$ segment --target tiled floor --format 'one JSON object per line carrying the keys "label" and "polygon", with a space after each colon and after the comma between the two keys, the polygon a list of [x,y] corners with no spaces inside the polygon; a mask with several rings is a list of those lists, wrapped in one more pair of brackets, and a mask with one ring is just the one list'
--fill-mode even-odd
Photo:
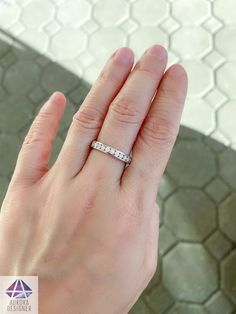
{"label": "tiled floor", "polygon": [[180,62],[186,67],[189,77],[189,92],[184,113],[180,135],[162,183],[158,199],[162,209],[162,219],[160,231],[160,256],[158,272],[131,313],[180,314],[236,314],[236,154],[234,150],[236,146],[236,14],[236,0],[73,0],[0,0],[0,198],[2,199],[11,176],[22,140],[37,110],[50,93],[56,89],[64,91],[70,101],[54,149],[52,163],[64,139],[72,115],[79,106],[96,78],[107,57],[119,46],[126,45],[134,49],[137,59],[150,44],[161,43],[169,50],[169,65],[175,62]]}

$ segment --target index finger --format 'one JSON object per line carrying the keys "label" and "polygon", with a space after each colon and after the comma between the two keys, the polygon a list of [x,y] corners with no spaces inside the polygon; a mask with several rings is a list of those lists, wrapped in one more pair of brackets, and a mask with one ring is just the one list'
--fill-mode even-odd
{"label": "index finger", "polygon": [[162,79],[149,111],[145,119],[132,151],[132,161],[129,167],[126,168],[123,175],[121,184],[128,184],[133,186],[137,186],[137,189],[147,190],[155,199],[160,181],[168,161],[176,139],[179,129],[180,122],[187,91],[187,75],[183,67],[177,64],[175,64],[167,70]]}

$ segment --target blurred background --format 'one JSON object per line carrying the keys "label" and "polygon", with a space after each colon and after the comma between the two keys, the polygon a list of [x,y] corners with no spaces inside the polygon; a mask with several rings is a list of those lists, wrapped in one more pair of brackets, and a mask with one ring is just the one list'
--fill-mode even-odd
{"label": "blurred background", "polygon": [[128,46],[133,49],[137,59],[149,45],[158,43],[164,45],[169,51],[169,65],[179,62],[185,66],[189,77],[189,89],[180,132],[174,151],[165,173],[157,200],[161,207],[161,218],[158,272],[130,313],[139,314],[236,314],[236,176],[236,61],[236,0],[230,0],[0,0],[0,201],[2,201],[14,168],[18,152],[24,137],[35,115],[45,99],[55,90],[61,90],[66,94],[69,103],[55,143],[51,163],[55,160],[64,139],[73,114],[78,109],[110,54],[120,46]]}

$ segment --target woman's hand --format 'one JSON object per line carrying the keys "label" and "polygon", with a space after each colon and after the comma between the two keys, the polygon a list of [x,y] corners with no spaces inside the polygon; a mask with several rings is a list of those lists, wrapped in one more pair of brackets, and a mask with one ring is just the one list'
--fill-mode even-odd
{"label": "woman's hand", "polygon": [[[173,65],[164,73],[167,60],[167,52],[163,47],[156,45],[145,52],[132,70],[134,55],[130,48],[122,48],[112,55],[78,111],[74,115],[66,139],[59,155],[52,168],[48,170],[48,164],[52,143],[55,138],[66,104],[65,96],[58,92],[54,93],[41,109],[34,121],[25,139],[18,157],[16,167],[1,209],[0,224],[0,244],[1,250],[0,275],[39,275],[39,313],[94,314],[116,314],[127,313],[147,285],[156,270],[159,218],[159,208],[155,201],[161,177],[165,168],[177,136],[181,115],[186,94],[187,78],[184,69],[179,65]],[[91,148],[90,144],[95,139],[128,153],[132,150],[132,162],[128,167],[120,160]]]}

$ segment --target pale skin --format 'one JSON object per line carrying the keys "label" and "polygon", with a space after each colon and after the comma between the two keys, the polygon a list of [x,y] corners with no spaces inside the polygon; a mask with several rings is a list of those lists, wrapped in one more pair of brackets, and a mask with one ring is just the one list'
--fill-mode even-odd
{"label": "pale skin", "polygon": [[[160,182],[178,133],[187,87],[187,75],[182,66],[175,64],[166,70],[167,52],[162,46],[154,45],[147,50],[134,66],[134,53],[130,48],[124,47],[118,49],[108,60],[80,108],[73,116],[65,141],[56,161],[50,169],[48,165],[51,150],[66,104],[65,95],[56,91],[41,108],[31,126],[24,140],[8,190],[1,208],[0,223],[0,244],[1,250],[0,275],[39,275],[39,313],[62,314],[125,314],[130,310],[155,273],[157,265],[159,222],[159,208],[156,202],[156,198]],[[129,154],[132,148],[132,162],[127,168],[122,161],[89,147],[94,138]]]}

